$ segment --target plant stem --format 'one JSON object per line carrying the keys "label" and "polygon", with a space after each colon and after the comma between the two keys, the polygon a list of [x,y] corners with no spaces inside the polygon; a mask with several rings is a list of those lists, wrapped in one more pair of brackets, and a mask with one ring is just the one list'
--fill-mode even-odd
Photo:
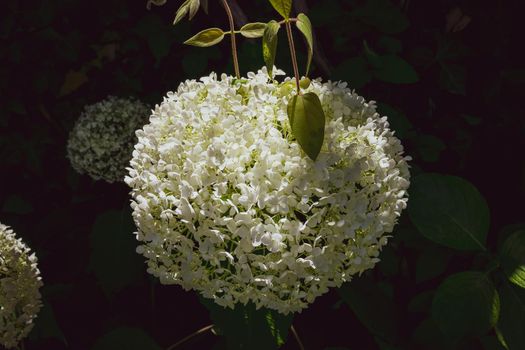
{"label": "plant stem", "polygon": [[227,0],[222,0],[224,6],[228,16],[230,28],[231,40],[232,52],[234,68],[237,79],[240,79],[240,73],[237,54],[235,31],[233,16],[230,8],[228,4]]}
{"label": "plant stem", "polygon": [[297,92],[300,96],[301,93],[300,88],[300,80],[296,55],[293,37],[291,26],[291,21],[287,20],[286,19],[285,24],[288,38],[291,56],[294,73],[296,82]]}
{"label": "plant stem", "polygon": [[305,350],[304,346],[301,341],[293,325],[291,326],[291,330],[298,343],[299,347],[301,350]]}
{"label": "plant stem", "polygon": [[172,350],[184,343],[192,338],[205,332],[213,328],[213,324],[202,328],[191,334],[182,339],[176,343],[170,346],[167,350]]}

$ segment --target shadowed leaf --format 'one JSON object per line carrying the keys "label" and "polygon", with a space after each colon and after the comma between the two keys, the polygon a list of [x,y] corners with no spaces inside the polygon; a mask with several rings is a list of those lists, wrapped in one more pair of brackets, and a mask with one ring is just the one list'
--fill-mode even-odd
{"label": "shadowed leaf", "polygon": [[280,26],[276,21],[272,20],[267,25],[264,32],[263,37],[262,46],[263,44],[263,56],[267,69],[269,76],[272,77],[272,74],[275,60],[278,38],[277,34],[280,28]]}
{"label": "shadowed leaf", "polygon": [[511,282],[522,288],[525,288],[525,229],[518,230],[506,239],[500,251],[502,266],[506,275]]}
{"label": "shadowed leaf", "polygon": [[500,308],[500,301],[499,296],[494,286],[484,273],[473,271],[468,271],[452,275],[443,282],[438,288],[434,297],[432,305],[432,316],[442,331],[451,338],[459,338],[465,336],[482,335],[494,326],[498,320]]}
{"label": "shadowed leaf", "polygon": [[308,55],[306,71],[305,76],[308,76],[313,55],[313,39],[312,26],[310,20],[305,14],[301,13],[297,16],[297,20],[296,24],[297,28],[301,31],[305,38],[308,46]]}

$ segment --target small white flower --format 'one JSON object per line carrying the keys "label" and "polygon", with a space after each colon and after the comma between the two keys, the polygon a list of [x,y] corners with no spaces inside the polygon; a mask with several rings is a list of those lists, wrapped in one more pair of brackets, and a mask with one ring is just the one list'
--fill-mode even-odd
{"label": "small white flower", "polygon": [[74,169],[81,174],[86,174],[97,180],[102,179],[108,182],[123,181],[126,172],[126,168],[132,155],[133,147],[137,140],[134,132],[146,124],[149,114],[149,108],[139,101],[110,96],[106,100],[85,107],[70,133],[67,148],[67,155]]}
{"label": "small white flower", "polygon": [[33,326],[33,321],[36,317],[42,305],[39,289],[42,285],[40,273],[37,267],[37,258],[21,240],[17,238],[10,228],[0,223],[0,344],[8,349],[15,348],[29,333]]}
{"label": "small white flower", "polygon": [[284,83],[269,82],[264,68],[257,73],[248,73],[248,79],[239,80],[223,74],[219,79],[216,74],[182,83],[176,92],[170,92],[154,110],[149,123],[136,133],[138,138],[126,181],[131,188],[133,215],[138,229],[137,238],[142,244],[138,252],[146,257],[149,271],[165,284],[178,284],[187,289],[194,289],[223,306],[233,307],[237,303],[251,302],[286,313],[300,311],[320,295],[374,266],[378,261],[378,256],[407,201],[406,192],[409,185],[409,169],[400,142],[389,129],[387,119],[378,115],[373,101],[369,103],[346,87],[346,83],[313,81],[308,89],[319,96],[327,118],[324,144],[315,163],[305,156],[291,134],[286,108],[292,93],[292,80],[286,77]]}

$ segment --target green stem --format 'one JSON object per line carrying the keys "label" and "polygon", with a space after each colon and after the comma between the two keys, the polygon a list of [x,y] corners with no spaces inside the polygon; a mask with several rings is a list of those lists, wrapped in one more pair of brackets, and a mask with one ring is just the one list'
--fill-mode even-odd
{"label": "green stem", "polygon": [[227,0],[222,0],[224,6],[229,20],[231,39],[232,52],[234,68],[237,79],[240,79],[240,73],[238,60],[237,53],[235,30],[233,16],[230,8],[227,2]]}
{"label": "green stem", "polygon": [[297,94],[301,95],[300,86],[300,80],[297,61],[296,54],[293,37],[291,26],[291,22],[287,19],[285,23],[288,39],[290,50],[293,68],[295,77],[297,90]]}

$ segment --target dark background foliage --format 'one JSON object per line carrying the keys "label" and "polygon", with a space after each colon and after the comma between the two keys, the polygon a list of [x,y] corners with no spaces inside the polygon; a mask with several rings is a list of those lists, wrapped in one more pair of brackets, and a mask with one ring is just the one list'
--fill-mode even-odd
{"label": "dark background foliage", "polygon": [[[45,304],[25,349],[163,349],[196,330],[211,323],[208,311],[200,304],[197,295],[175,286],[163,286],[146,274],[142,258],[135,253],[134,226],[130,219],[128,188],[123,184],[108,184],[75,174],[64,154],[69,130],[85,105],[99,101],[108,95],[135,96],[153,105],[185,79],[199,77],[211,71],[233,73],[228,43],[206,49],[183,46],[182,42],[202,28],[213,26],[226,27],[226,16],[216,1],[210,1],[211,17],[200,12],[192,22],[184,21],[175,27],[170,24],[181,1],[171,0],[164,6],[147,11],[143,0],[125,1],[10,0],[3,2],[0,17],[0,222],[9,225],[36,251],[45,285],[43,289]],[[378,101],[382,115],[386,113],[412,160],[412,173],[433,172],[460,176],[476,186],[490,208],[490,225],[486,247],[494,252],[511,229],[507,225],[524,222],[525,170],[525,123],[523,101],[525,97],[525,76],[521,1],[444,0],[440,1],[336,0],[311,1],[309,14],[330,67],[330,73],[313,67],[313,76],[346,81],[366,98]],[[382,263],[354,281],[317,299],[310,308],[295,316],[294,325],[307,349],[501,349],[494,330],[454,340],[442,333],[430,311],[434,292],[447,276],[466,270],[484,270],[490,260],[484,253],[458,251],[432,242],[420,234],[405,212],[382,256]],[[262,67],[260,41],[240,39],[239,53],[242,73]],[[277,16],[266,1],[238,1],[251,21],[267,21]],[[184,349],[211,349],[219,338],[207,333],[180,347]],[[291,73],[288,50],[282,37],[276,65]],[[299,349],[291,334],[283,348]],[[300,62],[304,62],[306,49],[299,39]]]}

